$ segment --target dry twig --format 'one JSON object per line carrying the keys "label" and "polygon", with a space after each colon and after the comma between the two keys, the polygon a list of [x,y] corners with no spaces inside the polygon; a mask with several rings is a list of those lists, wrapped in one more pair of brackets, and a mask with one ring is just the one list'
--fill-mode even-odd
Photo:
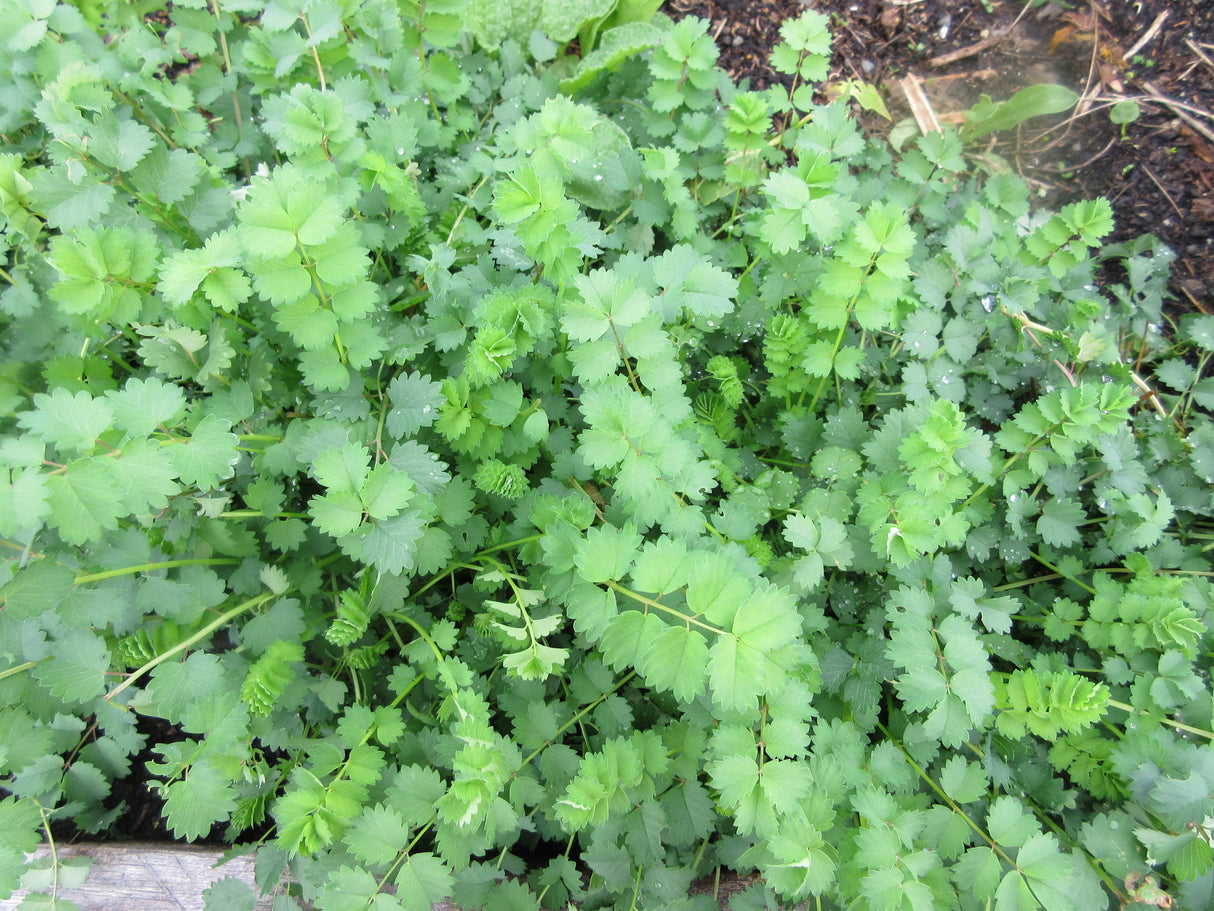
{"label": "dry twig", "polygon": [[996,45],[1010,34],[1011,28],[995,32],[983,39],[971,45],[933,58],[928,61],[929,66],[936,68],[941,67],[965,58],[975,55]]}
{"label": "dry twig", "polygon": [[898,82],[907,99],[920,130],[924,135],[941,130],[940,124],[918,78],[914,74],[909,74]]}
{"label": "dry twig", "polygon": [[1179,217],[1183,220],[1185,216],[1167,190],[1146,165],[1142,165],[1142,169],[1168,201]]}
{"label": "dry twig", "polygon": [[1186,113],[1185,109],[1194,110],[1214,120],[1214,115],[1201,109],[1194,109],[1193,106],[1178,102],[1160,93],[1152,83],[1144,80],[1142,84],[1147,91],[1151,100],[1164,106],[1193,129],[1211,142],[1214,142],[1214,132]]}
{"label": "dry twig", "polygon": [[1203,62],[1214,71],[1214,63],[1209,56],[1206,55],[1199,45],[1195,44],[1191,39],[1186,39],[1185,43],[1200,59]]}
{"label": "dry twig", "polygon": [[1127,60],[1131,58],[1148,43],[1153,39],[1160,29],[1163,23],[1169,15],[1169,11],[1165,10],[1158,15],[1147,30],[1130,49],[1126,52],[1124,56]]}

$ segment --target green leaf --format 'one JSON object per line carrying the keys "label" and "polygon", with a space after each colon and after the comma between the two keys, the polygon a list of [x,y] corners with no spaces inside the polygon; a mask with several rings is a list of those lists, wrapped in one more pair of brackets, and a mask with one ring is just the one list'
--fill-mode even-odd
{"label": "green leaf", "polygon": [[617,0],[569,0],[569,2],[557,2],[557,0],[545,0],[541,19],[544,30],[549,37],[558,42],[566,42],[573,38],[587,23],[606,16],[615,6]]}
{"label": "green leaf", "polygon": [[23,529],[37,528],[50,516],[52,508],[49,502],[50,492],[47,478],[36,468],[31,466],[19,471],[0,468],[0,536],[16,537]]}
{"label": "green leaf", "polygon": [[431,380],[429,376],[415,373],[398,375],[389,386],[388,393],[392,408],[387,412],[385,423],[389,433],[397,439],[413,436],[420,428],[431,426],[438,417],[439,409],[444,401],[440,384]]}
{"label": "green leaf", "polygon": [[116,469],[115,479],[120,485],[118,496],[132,515],[146,515],[158,513],[168,506],[169,498],[180,492],[181,486],[175,479],[177,473],[173,457],[154,441],[143,439],[135,439],[124,445],[112,461]]}
{"label": "green leaf", "polygon": [[480,43],[490,50],[494,50],[507,38],[520,39],[528,35],[538,26],[543,6],[542,0],[510,0],[506,2],[488,2],[484,0],[470,0],[465,12],[469,27]]}
{"label": "green leaf", "polygon": [[606,525],[589,529],[584,537],[578,544],[574,562],[582,578],[589,582],[599,583],[621,579],[626,575],[641,543],[641,539],[634,525],[628,524],[622,528]]}
{"label": "green leaf", "polygon": [[610,665],[618,670],[634,667],[643,671],[652,644],[665,626],[654,614],[634,610],[625,610],[612,617],[600,642],[603,657]]}
{"label": "green leaf", "polygon": [[181,147],[169,151],[159,145],[154,145],[131,173],[131,182],[139,191],[150,195],[167,205],[174,205],[186,199],[198,184],[203,175],[205,164],[200,156]]}
{"label": "green leaf", "polygon": [[1070,498],[1047,501],[1043,507],[1042,514],[1037,523],[1037,530],[1049,545],[1059,547],[1077,543],[1081,538],[1078,529],[1079,524],[1087,518],[1082,505]]}
{"label": "green leaf", "polygon": [[176,837],[191,841],[206,836],[215,824],[225,821],[236,807],[236,795],[227,775],[208,762],[195,762],[184,779],[171,783],[164,788],[165,798],[164,812],[169,827]]}
{"label": "green leaf", "polygon": [[193,651],[184,661],[163,663],[153,670],[151,682],[146,691],[156,714],[174,723],[180,722],[188,708],[198,701],[205,701],[218,692],[225,683],[225,672],[217,657],[201,651]]}
{"label": "green leaf", "polygon": [[89,141],[88,152],[101,166],[121,172],[131,171],[147,154],[155,143],[154,133],[145,126],[130,120],[119,120],[112,115],[101,115],[88,131]]}
{"label": "green leaf", "polygon": [[397,811],[408,826],[423,827],[433,817],[435,804],[446,792],[446,785],[437,770],[416,765],[402,767],[396,774],[386,794],[386,805]]}
{"label": "green leaf", "polygon": [[278,260],[295,252],[297,244],[312,245],[322,244],[337,232],[343,223],[343,207],[338,198],[328,193],[324,183],[310,179],[303,170],[291,165],[277,167],[269,177],[255,177],[239,212],[242,245],[253,255],[267,261]]}
{"label": "green leaf", "polygon": [[50,475],[46,480],[50,491],[48,500],[51,510],[51,521],[65,541],[74,544],[83,544],[101,539],[105,533],[118,528],[118,518],[128,512],[120,497],[123,485],[114,462],[97,459],[81,459],[67,464],[62,473]]}
{"label": "green leaf", "polygon": [[409,502],[415,489],[413,482],[405,475],[397,471],[388,462],[382,462],[370,471],[359,493],[360,498],[368,516],[374,520],[388,519],[398,514]]}
{"label": "green leaf", "polygon": [[955,870],[959,885],[972,892],[979,900],[988,901],[992,898],[998,888],[1004,872],[1003,864],[991,848],[983,846],[968,849],[956,865]]}
{"label": "green leaf", "polygon": [[187,485],[195,486],[204,491],[214,489],[232,475],[234,467],[239,459],[239,439],[230,430],[231,424],[228,420],[208,414],[195,427],[189,439],[172,447],[174,462],[182,482]]}
{"label": "green leaf", "polygon": [[753,650],[745,648],[733,636],[725,636],[717,639],[710,649],[708,663],[709,679],[714,702],[727,711],[746,711],[753,708],[757,697],[767,685],[766,664]]}
{"label": "green leaf", "polygon": [[562,330],[573,340],[587,342],[596,340],[611,330],[618,331],[639,321],[649,313],[649,298],[637,285],[635,275],[629,273],[621,274],[614,270],[595,269],[588,275],[575,277],[574,283],[580,293],[580,300],[566,301],[561,321]]}
{"label": "green leaf", "polygon": [[178,423],[184,414],[186,406],[185,396],[180,387],[168,384],[156,377],[150,377],[145,380],[131,377],[121,390],[112,390],[106,394],[106,398],[112,410],[113,425],[133,436],[149,435],[162,426],[171,427]]}
{"label": "green leaf", "polygon": [[308,510],[317,528],[326,533],[338,537],[353,532],[363,523],[364,507],[362,501],[356,494],[344,491],[337,491],[314,497],[308,501]]}
{"label": "green leaf", "polygon": [[1025,812],[1022,804],[1015,797],[998,797],[991,805],[987,818],[987,829],[993,839],[1001,845],[1008,847],[1018,847],[1026,843],[1030,837],[1038,833],[1039,827],[1035,820]]}
{"label": "green leaf", "polygon": [[317,907],[322,911],[398,911],[402,906],[398,900],[382,890],[376,877],[363,868],[343,866],[330,872],[317,898]]}
{"label": "green leaf", "polygon": [[704,636],[698,631],[679,626],[668,626],[652,639],[649,648],[640,664],[640,669],[649,684],[659,689],[669,690],[682,702],[689,703],[704,692],[707,679],[707,661],[708,649]]}
{"label": "green leaf", "polygon": [[342,838],[352,854],[365,863],[375,866],[389,865],[408,844],[410,839],[410,828],[397,811],[381,804],[364,809]]}
{"label": "green leaf", "polygon": [[689,245],[679,244],[651,260],[653,279],[661,289],[660,306],[664,321],[671,322],[683,313],[707,319],[718,319],[732,311],[734,298],[738,291],[737,281],[730,274],[708,262]]}
{"label": "green leaf", "polygon": [[0,799],[0,898],[7,899],[18,886],[27,867],[26,854],[32,854],[38,846],[43,822],[37,807],[33,801],[7,796]]}
{"label": "green leaf", "polygon": [[74,582],[72,571],[49,557],[31,563],[20,571],[0,589],[0,600],[6,616],[18,621],[30,619],[55,609],[69,593]]}
{"label": "green leaf", "polygon": [[433,906],[449,897],[454,884],[454,878],[446,864],[432,853],[411,853],[396,874],[397,897],[406,911],[429,911]]}
{"label": "green leaf", "polygon": [[424,533],[423,521],[415,511],[404,511],[390,518],[370,523],[342,537],[340,541],[344,550],[386,573],[399,574],[413,569],[419,543]]}
{"label": "green leaf", "polygon": [[961,139],[966,142],[971,142],[992,132],[1011,129],[1030,118],[1069,110],[1078,101],[1078,96],[1065,86],[1050,84],[1037,84],[1018,91],[1004,102],[996,103],[984,95],[980,103],[966,113],[966,123],[961,132]]}
{"label": "green leaf", "polygon": [[107,214],[117,194],[115,187],[96,178],[86,179],[80,182],[73,181],[64,167],[60,166],[43,172],[31,180],[31,197],[39,209],[45,213],[47,224],[63,232],[70,232],[95,224]]}
{"label": "green leaf", "polygon": [[[660,43],[662,39],[662,32],[647,21],[624,23],[600,33],[598,47],[582,57],[573,75],[563,80],[560,85],[562,92],[572,95],[592,81],[599,73],[614,70],[625,61]],[[487,0],[473,0],[473,8],[502,8],[501,4],[492,3]]]}
{"label": "green leaf", "polygon": [[233,876],[226,876],[217,880],[203,892],[204,904],[204,911],[255,911],[258,901],[253,889],[245,882]]}
{"label": "green leaf", "polygon": [[953,755],[945,764],[940,773],[939,782],[945,793],[959,804],[969,803],[977,800],[986,793],[988,785],[986,775],[981,766],[965,761],[962,757]]}
{"label": "green leaf", "polygon": [[770,586],[765,586],[758,589],[738,607],[732,626],[732,632],[740,647],[763,653],[773,651],[794,641],[800,634],[801,622],[795,606],[795,601],[787,590]]}
{"label": "green leaf", "polygon": [[22,413],[19,420],[20,426],[48,444],[64,450],[89,451],[95,448],[99,437],[113,425],[114,415],[110,404],[104,399],[94,399],[89,393],[82,391],[73,394],[59,387],[49,394],[39,393],[34,396],[35,411]]}

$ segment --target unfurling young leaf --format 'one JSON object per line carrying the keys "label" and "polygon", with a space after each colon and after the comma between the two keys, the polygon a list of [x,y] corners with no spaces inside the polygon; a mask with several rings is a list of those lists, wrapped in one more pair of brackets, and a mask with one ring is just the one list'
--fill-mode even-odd
{"label": "unfurling young leaf", "polygon": [[295,676],[293,665],[304,658],[303,647],[295,643],[281,640],[274,643],[250,668],[240,689],[240,696],[253,714],[266,715],[273,711],[278,700]]}

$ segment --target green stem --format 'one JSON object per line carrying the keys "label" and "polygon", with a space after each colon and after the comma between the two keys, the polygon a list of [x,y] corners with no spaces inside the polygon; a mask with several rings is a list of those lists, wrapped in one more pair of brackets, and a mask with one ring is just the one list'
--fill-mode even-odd
{"label": "green stem", "polygon": [[609,691],[601,694],[597,699],[587,705],[560,727],[556,731],[553,739],[538,747],[522,761],[519,768],[525,767],[551,743],[569,729],[580,722],[582,718],[623,687],[636,675],[636,671],[630,671]]}
{"label": "green stem", "polygon": [[271,592],[260,595],[248,600],[221,615],[215,620],[194,634],[140,667],[129,674],[123,682],[106,694],[105,699],[108,701],[113,699],[145,674],[174,656],[206,638],[226,623],[245,612],[280,596],[280,594]]}
{"label": "green stem", "polygon": [[0,680],[16,674],[35,666],[39,662],[35,661],[29,661],[22,664],[0,671]]}
{"label": "green stem", "polygon": [[74,585],[90,583],[118,577],[157,570],[194,565],[222,565],[233,566],[240,565],[241,561],[227,558],[190,558],[155,562],[125,567],[96,573],[77,576],[73,581]]}
{"label": "green stem", "polygon": [[59,883],[59,872],[60,866],[55,842],[51,826],[44,807],[39,803],[38,808],[50,853],[52,864],[52,883],[50,908],[58,907],[57,898]]}
{"label": "green stem", "polygon": [[905,759],[916,772],[954,813],[958,814],[969,827],[1005,862],[1014,867],[1014,862],[1002,849],[999,844],[960,807],[913,758],[898,739],[894,737],[884,724],[878,721],[877,725],[889,742],[893,743],[903,755]]}
{"label": "green stem", "polygon": [[689,626],[697,626],[703,629],[723,636],[732,634],[724,630],[699,620],[691,616],[631,590],[612,580],[604,583],[610,588],[640,603],[678,618]]}
{"label": "green stem", "polygon": [[1035,552],[1030,550],[1030,555],[1041,564],[1047,568],[1093,595],[1098,594],[1095,588],[1079,581],[1063,572],[1060,568],[1052,564],[1044,558]]}
{"label": "green stem", "polygon": [[391,616],[413,627],[420,637],[428,644],[435,656],[437,662],[441,663],[444,656],[433,639],[423,627],[418,622],[408,615],[403,613],[396,613]]}
{"label": "green stem", "polygon": [[1117,700],[1109,699],[1106,703],[1111,707],[1119,709],[1131,715],[1139,714],[1158,719],[1162,723],[1178,730],[1214,741],[1214,731],[1203,730],[1166,717],[1152,715],[1144,710],[1139,710],[1128,704]]}

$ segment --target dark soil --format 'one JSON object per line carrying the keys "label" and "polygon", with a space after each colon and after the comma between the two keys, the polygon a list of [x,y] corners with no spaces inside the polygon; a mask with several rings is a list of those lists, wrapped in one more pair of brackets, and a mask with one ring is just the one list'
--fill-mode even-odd
{"label": "dark soil", "polygon": [[[955,120],[984,93],[999,101],[1037,82],[1064,84],[1082,96],[1078,107],[1066,117],[1028,121],[1015,132],[987,138],[977,151],[1002,158],[1028,181],[1044,207],[1055,208],[1078,199],[1106,196],[1118,217],[1113,241],[1154,233],[1177,253],[1171,286],[1173,312],[1214,308],[1214,3],[1191,0],[1112,0],[1045,4],[1028,11],[1020,0],[805,0],[693,0],[669,0],[664,10],[674,18],[693,15],[706,19],[721,51],[720,66],[757,90],[784,79],[766,63],[783,21],[800,15],[807,5],[830,16],[835,39],[830,86],[854,78],[878,86],[895,122],[911,115],[900,81],[910,75],[921,80],[933,110],[941,121]],[[1126,98],[1139,103],[1141,115],[1123,131],[1108,119],[1109,107]],[[889,132],[888,121],[857,109],[863,123],[874,132]]]}

